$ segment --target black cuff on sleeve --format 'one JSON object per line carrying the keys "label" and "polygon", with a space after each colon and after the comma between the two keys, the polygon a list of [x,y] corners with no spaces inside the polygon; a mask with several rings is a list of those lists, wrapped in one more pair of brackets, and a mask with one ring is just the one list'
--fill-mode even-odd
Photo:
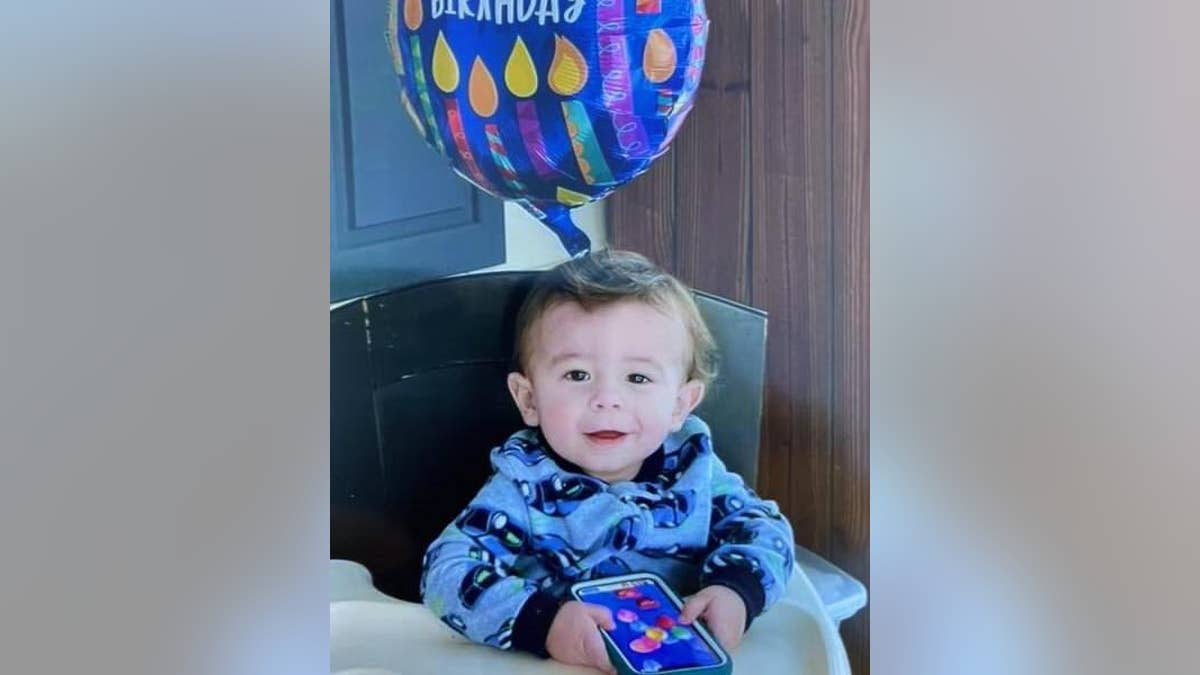
{"label": "black cuff on sleeve", "polygon": [[513,649],[528,652],[544,658],[549,658],[545,645],[550,627],[562,602],[554,596],[544,591],[539,590],[528,599],[518,614],[513,625],[512,642]]}
{"label": "black cuff on sleeve", "polygon": [[728,566],[702,578],[702,586],[713,585],[719,585],[727,587],[736,592],[742,599],[746,607],[746,622],[744,630],[749,628],[754,618],[762,612],[765,604],[765,592],[760,582],[754,574],[743,567],[737,566]]}

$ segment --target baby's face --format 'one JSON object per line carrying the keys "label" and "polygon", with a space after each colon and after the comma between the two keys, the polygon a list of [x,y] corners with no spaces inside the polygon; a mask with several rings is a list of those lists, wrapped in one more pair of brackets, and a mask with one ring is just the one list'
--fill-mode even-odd
{"label": "baby's face", "polygon": [[686,359],[690,358],[689,336],[682,320],[639,301],[622,301],[587,311],[575,303],[561,303],[544,314],[534,327],[526,375],[511,374],[508,383],[526,424],[539,427],[555,452],[595,476],[610,483],[633,478],[646,457],[653,453],[671,431],[677,430],[703,395],[703,383],[686,380]]}

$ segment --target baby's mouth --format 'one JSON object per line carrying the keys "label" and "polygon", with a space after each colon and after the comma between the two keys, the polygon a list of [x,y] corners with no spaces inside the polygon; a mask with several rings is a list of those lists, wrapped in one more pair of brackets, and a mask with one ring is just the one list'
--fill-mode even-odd
{"label": "baby's mouth", "polygon": [[625,432],[610,430],[599,430],[601,431],[588,432],[584,434],[594,441],[603,442],[611,442],[619,440],[625,436]]}

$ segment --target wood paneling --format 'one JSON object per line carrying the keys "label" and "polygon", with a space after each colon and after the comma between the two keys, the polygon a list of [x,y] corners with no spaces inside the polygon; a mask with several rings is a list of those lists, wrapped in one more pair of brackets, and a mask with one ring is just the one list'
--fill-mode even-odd
{"label": "wood paneling", "polygon": [[[694,287],[754,305],[769,312],[766,390],[757,490],[779,503],[795,527],[797,542],[827,557],[869,585],[869,393],[868,12],[865,0],[800,0],[786,3],[733,0],[708,3],[711,27],[705,71],[696,106],[671,151],[646,175],[608,200],[611,245],[645,253]],[[854,673],[869,673],[869,614],[865,611],[842,626]]]}
{"label": "wood paneling", "polygon": [[752,188],[754,254],[753,304],[769,312],[768,398],[781,400],[764,420],[764,459],[771,473],[779,472],[774,484],[762,486],[786,497],[798,544],[823,554],[828,554],[830,513],[830,435],[832,356],[832,285],[829,176],[830,146],[828,130],[827,41],[828,10],[822,3],[763,3],[757,7],[753,99],[755,134],[753,153],[758,163]]}
{"label": "wood paneling", "polygon": [[608,199],[606,217],[608,222],[623,225],[612,230],[619,240],[613,239],[614,247],[641,252],[668,269],[675,269],[675,215],[676,211],[675,190],[675,151],[671,150],[657,160],[647,172],[622,188],[619,200]]}
{"label": "wood paneling", "polygon": [[692,114],[676,141],[676,197],[677,255],[675,272],[686,284],[705,285],[703,289],[740,302],[748,302],[747,264],[749,236],[750,172],[751,137],[750,130],[750,28],[748,0],[723,0],[708,7],[712,24],[706,55],[705,71]]}
{"label": "wood paneling", "polygon": [[[832,178],[834,294],[833,340],[834,358],[832,512],[830,557],[854,576],[869,579],[869,136],[869,33],[867,0],[832,0]],[[869,607],[841,628],[856,672],[869,671]]]}

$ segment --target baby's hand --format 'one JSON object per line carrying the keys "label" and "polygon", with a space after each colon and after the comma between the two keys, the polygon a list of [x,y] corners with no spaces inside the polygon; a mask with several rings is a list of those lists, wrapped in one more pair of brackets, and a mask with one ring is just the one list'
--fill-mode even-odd
{"label": "baby's hand", "polygon": [[608,608],[576,601],[568,601],[561,606],[552,623],[546,641],[546,648],[552,658],[565,664],[589,666],[614,675],[616,671],[609,659],[599,629],[611,630],[615,627],[611,612]]}
{"label": "baby's hand", "polygon": [[733,652],[740,643],[744,632],[746,617],[746,607],[740,595],[728,587],[716,585],[706,587],[687,599],[681,611],[679,622],[686,625],[701,617],[712,634],[726,651]]}

